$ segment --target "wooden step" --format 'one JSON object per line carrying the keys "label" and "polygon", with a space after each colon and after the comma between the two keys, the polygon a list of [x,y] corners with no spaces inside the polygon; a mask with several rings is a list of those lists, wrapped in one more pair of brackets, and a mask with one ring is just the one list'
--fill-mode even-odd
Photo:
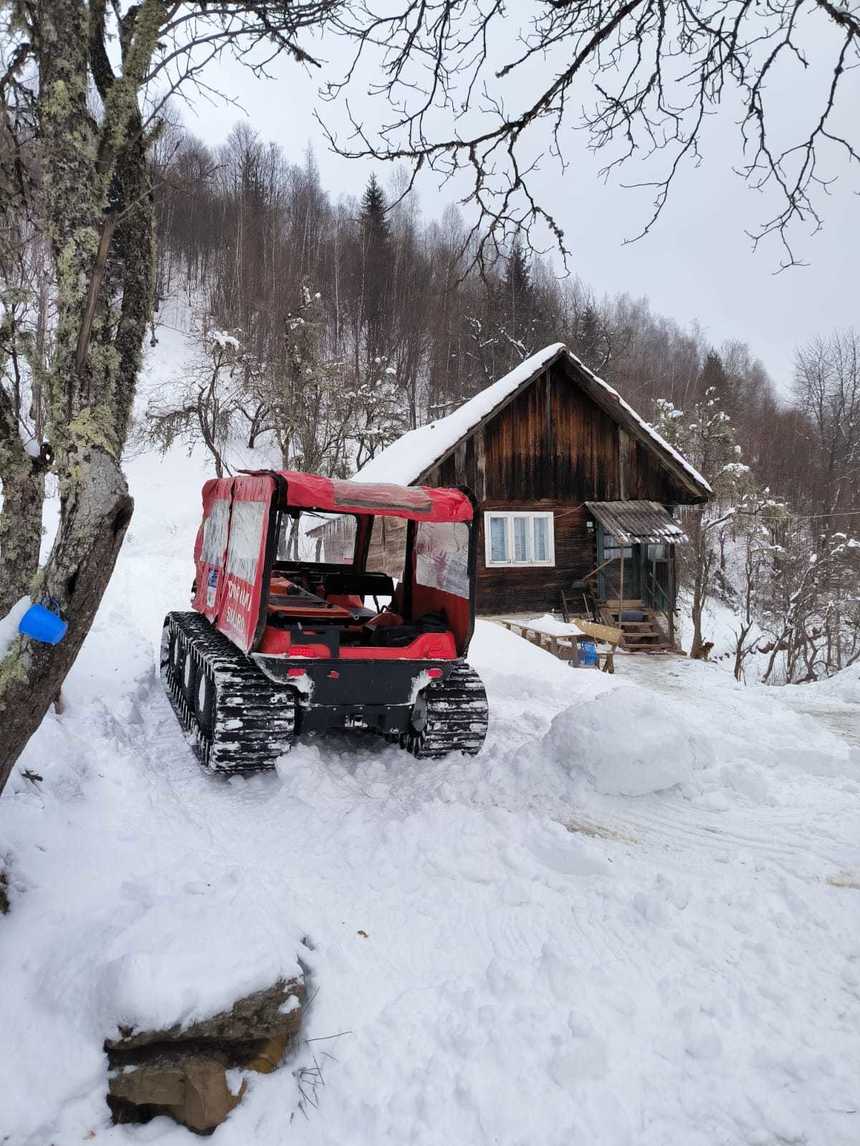
{"label": "wooden step", "polygon": [[[639,609],[635,610],[603,610],[605,614],[620,618],[627,612],[629,620],[625,619],[624,623],[643,623],[643,621],[649,621],[654,622],[658,619],[655,611],[648,609]],[[635,618],[628,615],[635,614]]]}

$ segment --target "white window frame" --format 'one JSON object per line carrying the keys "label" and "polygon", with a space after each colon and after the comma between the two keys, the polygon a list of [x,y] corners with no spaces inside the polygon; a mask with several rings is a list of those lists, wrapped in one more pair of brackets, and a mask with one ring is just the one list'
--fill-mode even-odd
{"label": "white window frame", "polygon": [[[555,567],[554,527],[554,513],[550,511],[507,511],[485,510],[484,515],[485,557],[485,567],[493,568]],[[547,520],[548,558],[543,560],[534,559],[519,561],[513,559],[514,545],[513,522],[515,518],[525,518],[533,523],[535,519]],[[506,551],[511,559],[497,560],[492,559],[492,541],[490,521],[495,517],[505,521]],[[532,551],[534,551],[534,527],[532,523],[529,528]]]}

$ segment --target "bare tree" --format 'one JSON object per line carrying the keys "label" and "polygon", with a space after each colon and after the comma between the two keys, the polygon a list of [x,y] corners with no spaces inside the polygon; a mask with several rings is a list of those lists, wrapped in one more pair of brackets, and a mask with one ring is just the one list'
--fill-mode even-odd
{"label": "bare tree", "polygon": [[743,681],[745,674],[744,665],[748,658],[758,650],[760,626],[773,592],[771,583],[775,567],[775,560],[783,549],[774,539],[787,521],[788,515],[784,505],[769,498],[766,490],[755,502],[748,499],[745,509],[734,518],[738,525],[736,539],[743,557],[739,580],[739,595],[735,633],[733,672],[736,680]]}
{"label": "bare tree", "polygon": [[[563,229],[543,204],[533,176],[548,152],[570,180],[564,132],[582,128],[589,147],[605,157],[603,175],[635,158],[656,159],[661,172],[651,179],[648,165],[639,185],[653,189],[653,207],[639,233],[647,233],[659,215],[681,167],[698,163],[706,119],[720,109],[738,123],[743,156],[738,172],[755,189],[773,192],[773,215],[752,232],[754,243],[773,233],[782,241],[784,266],[796,262],[790,237],[797,223],[819,224],[818,202],[834,178],[832,160],[858,161],[857,119],[848,103],[848,134],[840,133],[839,116],[851,98],[847,77],[860,58],[860,14],[854,6],[832,0],[774,0],[764,7],[737,0],[608,0],[544,0],[520,16],[500,0],[405,0],[385,5],[368,2],[343,8],[336,17],[341,31],[356,40],[356,53],[343,81],[328,88],[332,100],[344,95],[356,74],[372,76],[371,90],[391,112],[378,131],[351,115],[351,136],[343,143],[330,131],[332,142],[343,154],[412,163],[413,175],[428,167],[446,179],[463,170],[471,180],[468,196],[479,208],[468,239],[477,239],[479,256],[542,222],[565,250]],[[786,123],[780,112],[776,74],[809,94],[808,113]]]}
{"label": "bare tree", "polygon": [[715,389],[709,385],[688,416],[665,399],[658,403],[657,424],[664,436],[683,451],[710,483],[713,490],[713,498],[706,506],[693,508],[684,517],[690,544],[682,548],[681,575],[691,590],[691,610],[693,629],[690,657],[703,657],[705,642],[702,625],[704,608],[712,593],[722,545],[720,538],[739,513],[747,515],[756,512],[751,503],[755,496],[750,483],[750,467],[740,461],[741,451],[736,442],[734,426],[722,407]]}
{"label": "bare tree", "polygon": [[204,324],[200,330],[198,357],[178,387],[173,380],[163,385],[160,393],[151,398],[146,411],[146,437],[165,452],[179,439],[191,446],[200,441],[212,456],[217,477],[221,478],[229,467],[225,459],[230,436],[238,431],[240,419],[245,418],[254,430],[260,418],[261,405],[246,384],[249,368],[243,361],[239,341],[234,336],[216,329],[210,329]]}
{"label": "bare tree", "polygon": [[[154,210],[149,156],[158,127],[158,109],[185,83],[203,84],[205,62],[229,48],[241,57],[261,47],[311,61],[296,39],[303,27],[320,25],[334,10],[334,0],[289,3],[273,0],[226,5],[160,0],[108,4],[105,0],[4,0],[0,4],[0,122],[9,137],[4,185],[50,251],[55,319],[51,357],[44,367],[47,428],[60,490],[60,523],[51,554],[31,586],[33,595],[46,594],[58,603],[70,623],[65,641],[52,647],[17,638],[0,665],[0,790],[4,785],[19,754],[57,693],[85,638],[114,566],[133,508],[119,460],[128,429],[146,329],[151,317],[154,280]],[[16,538],[35,527],[35,515],[18,516],[13,498],[8,529]],[[0,420],[1,451],[9,451],[17,426],[8,416]]]}
{"label": "bare tree", "polygon": [[846,524],[850,513],[856,511],[860,520],[860,388],[860,336],[852,329],[816,338],[796,352],[795,388],[799,406],[807,416],[813,429],[814,453],[818,478],[815,507],[821,515],[822,531],[826,535]]}

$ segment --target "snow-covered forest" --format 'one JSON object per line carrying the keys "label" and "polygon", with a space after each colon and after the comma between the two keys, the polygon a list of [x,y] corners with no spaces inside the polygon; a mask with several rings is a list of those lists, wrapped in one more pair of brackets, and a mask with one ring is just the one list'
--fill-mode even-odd
{"label": "snow-covered forest", "polygon": [[[228,441],[243,445],[274,438],[284,466],[347,477],[406,430],[449,412],[544,345],[561,340],[657,426],[711,482],[717,494],[705,514],[689,516],[694,539],[682,572],[693,625],[687,648],[697,656],[708,642],[741,679],[749,674],[780,682],[819,679],[860,658],[860,333],[830,331],[797,348],[795,376],[774,381],[748,345],[730,338],[713,347],[695,325],[685,328],[623,292],[600,299],[577,277],[559,278],[550,262],[529,254],[517,239],[488,265],[475,265],[464,221],[455,207],[428,218],[402,171],[383,187],[373,175],[360,197],[322,187],[312,151],[294,161],[240,123],[220,149],[210,150],[176,126],[161,142],[158,169],[159,299],[182,298],[192,313],[197,352],[193,365],[170,379],[150,403],[142,433],[155,443],[204,442],[219,470],[230,465]],[[712,597],[725,604],[736,619],[712,632],[701,624],[702,610]]]}

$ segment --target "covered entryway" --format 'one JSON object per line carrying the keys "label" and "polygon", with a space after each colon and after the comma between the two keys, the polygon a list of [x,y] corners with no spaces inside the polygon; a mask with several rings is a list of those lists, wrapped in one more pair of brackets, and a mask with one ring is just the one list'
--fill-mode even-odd
{"label": "covered entryway", "polygon": [[597,559],[597,593],[601,615],[609,623],[616,624],[625,632],[625,646],[655,649],[674,646],[675,576],[675,546],[689,540],[683,530],[663,505],[652,501],[589,502],[585,505],[595,521]]}

